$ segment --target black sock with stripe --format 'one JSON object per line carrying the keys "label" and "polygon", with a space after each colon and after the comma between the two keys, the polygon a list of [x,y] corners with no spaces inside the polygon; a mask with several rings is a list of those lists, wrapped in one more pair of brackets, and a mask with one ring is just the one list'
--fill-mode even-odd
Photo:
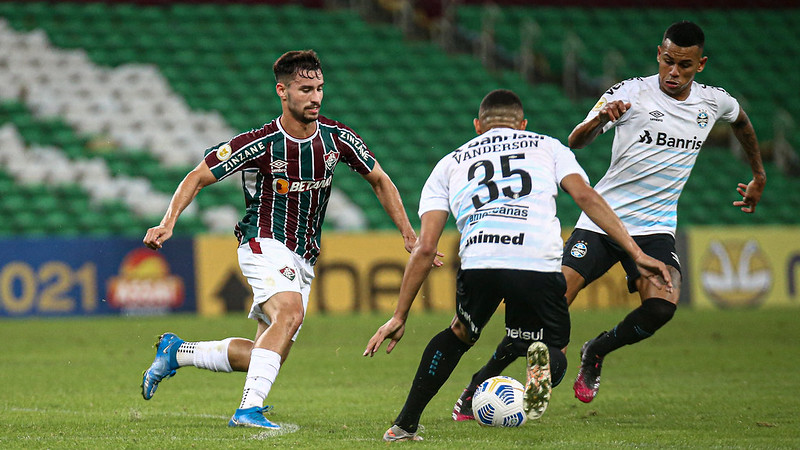
{"label": "black sock with stripe", "polygon": [[404,430],[411,433],[416,432],[422,412],[430,401],[449,377],[463,355],[471,346],[461,341],[449,327],[432,338],[424,351],[416,374],[404,406],[394,423]]}

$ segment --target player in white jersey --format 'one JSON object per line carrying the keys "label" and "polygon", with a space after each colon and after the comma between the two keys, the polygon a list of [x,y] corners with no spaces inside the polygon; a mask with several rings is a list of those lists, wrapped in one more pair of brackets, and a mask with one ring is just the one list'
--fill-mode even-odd
{"label": "player in white jersey", "polygon": [[450,326],[432,338],[423,354],[405,405],[393,425],[384,435],[384,440],[419,440],[418,423],[424,408],[451,374],[460,358],[479,338],[483,328],[502,300],[506,305],[506,325],[517,353],[528,357],[525,409],[529,419],[539,418],[548,404],[552,386],[558,383],[566,370],[567,361],[562,349],[568,345],[570,329],[565,280],[561,272],[561,228],[556,215],[556,198],[559,186],[565,190],[590,217],[623,246],[643,274],[657,286],[672,290],[665,264],[646,255],[626,232],[624,226],[605,201],[589,186],[587,177],[570,150],[555,139],[527,131],[522,104],[517,95],[508,90],[495,90],[483,99],[474,123],[478,136],[443,158],[433,170],[423,189],[420,204],[421,232],[405,270],[397,306],[393,316],[370,339],[364,354],[372,356],[388,338],[388,354],[403,336],[409,310],[434,260],[438,242],[451,210],[461,237],[459,248],[461,266],[457,276],[456,313]]}
{"label": "player in white jersey", "polygon": [[[657,290],[640,278],[635,265],[616,243],[587,214],[582,214],[564,248],[563,271],[567,284],[566,298],[570,305],[581,289],[605,273],[619,261],[627,272],[629,292],[639,292],[642,304],[611,330],[586,343],[581,350],[581,367],[574,386],[576,398],[588,403],[597,395],[603,358],[612,351],[648,338],[672,318],[678,301],[681,276],[679,259],[675,247],[675,235],[678,199],[693,167],[698,153],[715,122],[719,120],[730,123],[748,158],[754,178],[748,184],[740,183],[737,189],[743,199],[732,203],[746,213],[752,213],[760,199],[766,179],[754,130],[747,116],[735,99],[722,89],[696,83],[693,77],[704,68],[707,58],[703,56],[704,34],[697,24],[679,21],[668,28],[658,49],[659,74],[626,80],[610,88],[601,98],[582,123],[578,124],[569,137],[570,148],[581,148],[592,142],[600,133],[615,129],[610,168],[595,188],[613,208],[637,243],[647,254],[666,263],[676,288],[671,292]],[[475,374],[454,408],[454,419],[467,420],[472,418],[468,408],[476,383],[500,373],[516,358],[507,348],[507,337],[500,344],[489,362]]]}

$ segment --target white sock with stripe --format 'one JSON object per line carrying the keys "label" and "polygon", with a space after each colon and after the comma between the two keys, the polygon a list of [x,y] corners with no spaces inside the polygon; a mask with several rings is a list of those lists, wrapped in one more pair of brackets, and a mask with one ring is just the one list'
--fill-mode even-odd
{"label": "white sock with stripe", "polygon": [[281,356],[277,353],[270,350],[258,348],[254,348],[251,353],[249,368],[244,388],[242,401],[239,407],[241,409],[256,407],[263,407],[264,401],[268,395],[272,385],[277,377],[280,368]]}
{"label": "white sock with stripe", "polygon": [[232,368],[228,356],[228,350],[230,343],[233,338],[229,338],[219,341],[186,342],[182,343],[177,352],[176,358],[179,366],[192,366],[217,372],[232,372]]}

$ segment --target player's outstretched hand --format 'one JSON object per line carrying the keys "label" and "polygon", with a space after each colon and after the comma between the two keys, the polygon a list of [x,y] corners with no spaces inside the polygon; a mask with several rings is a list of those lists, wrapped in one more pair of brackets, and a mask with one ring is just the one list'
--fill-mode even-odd
{"label": "player's outstretched hand", "polygon": [[165,241],[169,239],[172,235],[172,230],[162,225],[158,225],[160,226],[153,227],[148,230],[142,242],[148,247],[155,250],[160,249]]}
{"label": "player's outstretched hand", "polygon": [[669,271],[664,263],[649,256],[643,253],[635,260],[639,271],[642,276],[659,289],[665,288],[668,293],[673,293],[673,285]]}
{"label": "player's outstretched hand", "polygon": [[754,213],[756,206],[760,200],[764,187],[764,183],[753,179],[748,184],[738,183],[737,191],[742,197],[742,201],[734,201],[733,205],[741,208],[741,211],[748,213]]}
{"label": "player's outstretched hand", "polygon": [[605,104],[599,111],[599,120],[604,124],[610,121],[617,121],[627,110],[631,108],[631,103],[618,100]]}
{"label": "player's outstretched hand", "polygon": [[369,341],[363,355],[372,357],[378,350],[385,339],[391,339],[386,350],[386,354],[390,353],[402,337],[404,333],[405,326],[405,322],[393,317],[381,326]]}

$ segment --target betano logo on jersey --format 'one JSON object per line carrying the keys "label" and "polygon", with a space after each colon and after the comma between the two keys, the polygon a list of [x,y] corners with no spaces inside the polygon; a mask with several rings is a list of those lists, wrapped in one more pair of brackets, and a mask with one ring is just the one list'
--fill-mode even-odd
{"label": "betano logo on jersey", "polygon": [[687,139],[674,137],[662,132],[657,132],[655,139],[654,139],[649,130],[644,130],[642,135],[639,136],[639,143],[650,144],[654,144],[660,146],[665,146],[671,148],[678,148],[692,150],[699,150],[704,142],[703,140],[699,140],[696,135],[691,139]]}
{"label": "betano logo on jersey", "polygon": [[272,187],[274,192],[283,195],[293,192],[303,192],[325,188],[330,186],[332,182],[332,176],[321,180],[313,181],[301,180],[303,181],[291,181],[281,178],[276,178],[273,182]]}
{"label": "betano logo on jersey", "polygon": [[719,241],[715,240],[709,243],[709,247],[701,262],[701,283],[702,287],[715,304],[721,307],[749,306],[754,307],[762,304],[772,285],[772,275],[767,258],[754,239],[745,242],[734,240]]}
{"label": "betano logo on jersey", "polygon": [[156,251],[147,249],[136,249],[127,254],[121,263],[118,276],[110,278],[107,284],[107,301],[112,307],[126,311],[147,310],[165,310],[178,307],[183,304],[185,293],[183,280],[178,276],[170,274],[170,268],[165,258]]}

